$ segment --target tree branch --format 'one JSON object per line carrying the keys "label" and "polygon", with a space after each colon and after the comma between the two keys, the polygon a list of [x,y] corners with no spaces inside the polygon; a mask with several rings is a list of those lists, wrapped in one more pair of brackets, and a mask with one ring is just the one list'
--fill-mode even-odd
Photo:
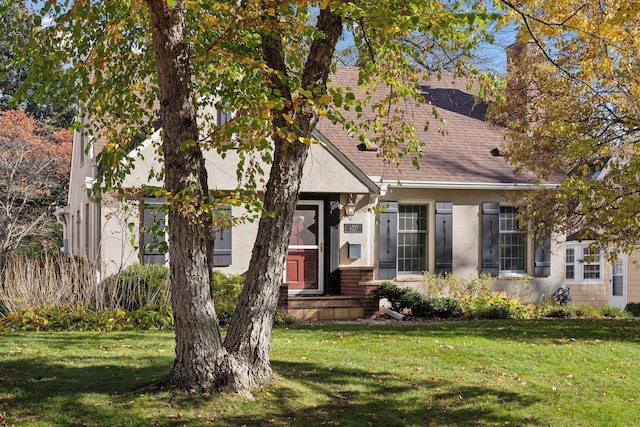
{"label": "tree branch", "polygon": [[609,45],[613,45],[601,37],[594,34],[575,27],[570,27],[562,23],[567,21],[578,13],[585,5],[583,5],[570,16],[561,23],[550,23],[542,20],[530,14],[525,12],[516,6],[509,0],[501,0],[501,2],[521,16],[523,22],[527,31],[536,45],[540,50],[544,56],[553,66],[570,79],[578,82],[589,89],[593,94],[604,101],[603,107],[616,119],[620,119],[617,113],[611,108],[608,105],[609,100],[591,84],[583,79],[574,75],[558,63],[548,52],[542,45],[539,38],[535,34],[529,22],[531,20],[546,26],[553,27],[557,26],[567,28],[587,34],[598,38]]}

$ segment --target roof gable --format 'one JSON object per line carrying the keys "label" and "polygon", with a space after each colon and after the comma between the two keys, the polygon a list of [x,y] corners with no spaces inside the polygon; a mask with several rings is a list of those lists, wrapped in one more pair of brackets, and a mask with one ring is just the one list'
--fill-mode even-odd
{"label": "roof gable", "polygon": [[[328,140],[316,133],[314,137],[318,139],[321,143],[311,145],[309,155],[305,163],[300,191],[318,193],[341,192],[366,193],[377,193],[378,187],[358,168]],[[152,140],[159,141],[161,132],[157,131],[151,137],[140,144],[129,154],[134,162],[134,166],[123,182],[125,187],[138,188],[144,185],[158,186],[163,184],[156,179],[150,180],[149,171],[160,171],[162,166],[157,157],[156,147],[152,144]],[[206,167],[209,171],[209,187],[213,190],[228,191],[236,189],[239,185],[237,171],[237,165],[240,160],[236,150],[230,150],[223,156],[214,150],[205,150],[204,155]],[[265,177],[269,175],[271,164],[261,164]]]}

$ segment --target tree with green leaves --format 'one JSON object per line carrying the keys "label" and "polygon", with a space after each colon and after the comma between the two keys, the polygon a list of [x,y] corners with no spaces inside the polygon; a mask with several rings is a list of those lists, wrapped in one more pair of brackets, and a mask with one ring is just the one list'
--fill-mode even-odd
{"label": "tree with green leaves", "polygon": [[14,95],[18,92],[21,85],[27,78],[31,64],[31,59],[18,65],[13,60],[28,49],[29,34],[37,30],[36,22],[40,20],[33,12],[29,10],[23,2],[17,1],[4,4],[0,7],[0,26],[3,30],[0,34],[0,56],[4,59],[0,64],[0,110],[4,111],[14,108],[24,109],[31,116],[57,129],[69,128],[73,120],[75,106],[71,105],[63,99],[61,103],[53,103],[45,97],[36,100],[29,89],[18,104]]}
{"label": "tree with green leaves", "polygon": [[502,0],[510,12],[504,18],[519,25],[518,43],[512,49],[505,105],[497,109],[496,120],[510,128],[513,142],[507,153],[515,164],[538,173],[541,179],[556,175],[565,177],[559,189],[534,192],[524,204],[523,212],[528,218],[536,217],[540,226],[559,231],[584,229],[596,232],[597,240],[615,250],[635,247],[640,239],[640,161],[638,146],[640,139],[640,83],[637,70],[640,64],[640,2],[627,2],[515,1]]}
{"label": "tree with green leaves", "polygon": [[[134,161],[126,156],[131,143],[159,117],[163,128],[162,144],[156,148],[164,161],[164,188],[147,190],[166,199],[169,216],[169,249],[173,312],[175,317],[176,359],[167,380],[170,385],[199,394],[225,385],[247,396],[255,386],[273,377],[269,359],[271,332],[291,225],[300,188],[302,172],[317,121],[322,119],[340,123],[367,143],[377,143],[389,159],[420,155],[421,142],[412,137],[412,126],[379,126],[389,116],[400,114],[394,105],[408,97],[421,100],[417,83],[436,76],[420,65],[427,62],[432,50],[412,35],[427,34],[452,51],[470,52],[479,40],[491,37],[485,32],[488,22],[496,17],[483,2],[401,1],[387,0],[372,2],[326,1],[235,1],[133,0],[117,2],[83,1],[47,1],[39,14],[53,23],[33,33],[28,55],[38,55],[26,85],[42,93],[65,95],[81,106],[81,114],[91,118],[87,131],[108,141],[98,158],[103,172],[96,185],[96,198],[108,191],[125,196],[121,182]],[[244,204],[260,221],[245,286],[224,340],[221,334],[210,292],[212,257],[211,229],[219,217],[214,214],[221,204]],[[378,83],[394,88],[384,100],[373,97],[358,99],[350,88],[328,88],[327,83],[335,63],[335,47],[344,31],[352,32],[355,49],[361,53],[360,87],[373,90]],[[239,188],[230,194],[211,193],[204,163],[203,150],[237,151],[240,161],[238,168]],[[343,118],[340,108],[374,111],[371,125],[359,127]],[[212,110],[234,112],[232,120],[219,127],[213,120]],[[272,164],[263,195],[259,192],[264,161]],[[469,65],[459,61],[453,67],[460,75],[473,72]],[[51,78],[45,69],[62,69],[61,75]],[[374,142],[367,131],[381,130]]]}

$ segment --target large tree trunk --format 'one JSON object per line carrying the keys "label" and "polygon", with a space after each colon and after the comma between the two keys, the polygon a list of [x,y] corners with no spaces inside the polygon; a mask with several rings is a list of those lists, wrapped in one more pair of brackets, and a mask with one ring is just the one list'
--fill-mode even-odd
{"label": "large tree trunk", "polygon": [[[275,212],[275,216],[263,216],[260,221],[258,232],[244,286],[238,306],[231,321],[224,345],[233,355],[236,376],[233,380],[237,390],[248,390],[273,376],[269,361],[271,334],[291,228],[300,189],[303,167],[308,154],[309,146],[298,141],[290,141],[274,134],[274,159],[265,194],[264,204],[267,211]],[[341,16],[323,8],[318,17],[318,28],[326,37],[315,40],[312,44],[302,79],[302,87],[319,94],[326,93],[326,84],[335,47],[342,30]],[[317,116],[308,103],[294,107],[289,86],[274,75],[268,83],[288,100],[289,107],[283,111],[273,111],[273,124],[275,129],[286,129],[302,137],[310,137],[317,121]],[[279,38],[265,34],[262,38],[264,59],[271,69],[279,71],[282,76],[287,75],[283,48]],[[294,124],[289,124],[282,116],[286,113],[294,117]]]}
{"label": "large tree trunk", "polygon": [[[226,384],[239,393],[249,395],[255,386],[272,377],[269,355],[272,328],[292,220],[298,197],[303,168],[309,149],[308,145],[274,136],[274,159],[265,197],[265,208],[276,213],[273,217],[265,216],[261,219],[245,285],[223,346],[211,296],[210,285],[212,253],[211,236],[212,217],[208,215],[199,218],[189,214],[195,203],[202,203],[208,194],[207,176],[202,153],[197,143],[198,135],[192,88],[188,49],[184,41],[184,1],[176,0],[174,7],[169,7],[166,0],[148,0],[153,26],[153,37],[160,92],[160,110],[163,128],[163,147],[165,159],[165,187],[172,196],[183,195],[187,189],[194,197],[182,209],[179,196],[169,209],[169,242],[170,270],[176,341],[176,358],[168,379],[169,384],[193,392],[205,392]],[[319,14],[318,27],[327,37],[313,41],[303,77],[303,87],[324,93],[334,50],[342,29],[341,16],[323,9]],[[289,100],[287,109],[274,112],[274,128],[287,128],[298,136],[309,137],[318,119],[310,104],[294,107],[288,86],[275,75],[269,83]],[[267,34],[263,38],[263,54],[270,67],[286,75],[284,51],[279,38]],[[290,125],[284,117],[285,113],[295,117],[295,125]]]}
{"label": "large tree trunk", "polygon": [[[166,0],[148,0],[153,26],[153,37],[160,94],[160,112],[163,128],[163,146],[165,162],[165,185],[170,195],[177,197],[170,203],[169,220],[169,241],[170,275],[175,328],[176,358],[168,379],[170,385],[192,392],[204,392],[209,391],[225,383],[226,374],[224,369],[226,352],[222,344],[219,327],[214,308],[210,290],[212,250],[211,237],[212,216],[207,214],[197,217],[189,208],[196,210],[208,194],[207,176],[202,152],[198,144],[198,131],[192,86],[192,79],[187,45],[184,40],[184,2],[176,0],[174,7],[169,7]],[[181,201],[180,196],[188,193],[195,196],[188,202]]]}

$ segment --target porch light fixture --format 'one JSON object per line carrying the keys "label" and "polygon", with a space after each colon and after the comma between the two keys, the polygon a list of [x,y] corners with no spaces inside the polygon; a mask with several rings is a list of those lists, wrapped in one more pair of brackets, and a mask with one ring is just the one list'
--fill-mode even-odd
{"label": "porch light fixture", "polygon": [[354,201],[354,197],[352,193],[351,192],[348,196],[347,203],[348,204],[344,205],[345,215],[349,217],[349,219],[352,219],[355,213],[356,209],[356,205]]}

